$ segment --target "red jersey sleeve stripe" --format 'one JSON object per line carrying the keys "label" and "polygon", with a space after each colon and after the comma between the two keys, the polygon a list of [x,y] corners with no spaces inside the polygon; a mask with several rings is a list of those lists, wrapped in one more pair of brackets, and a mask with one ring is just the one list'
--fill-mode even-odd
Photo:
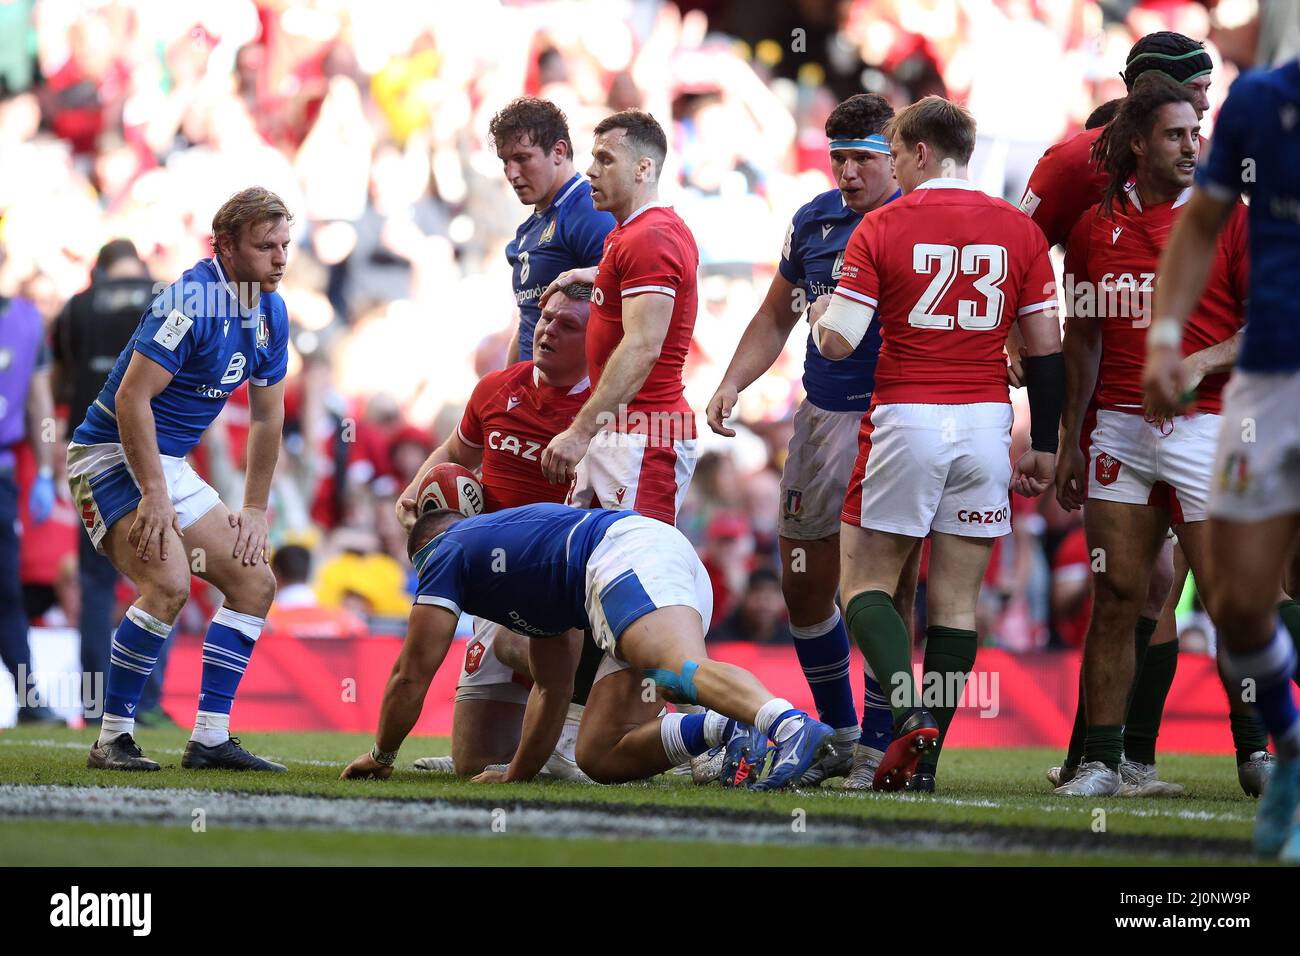
{"label": "red jersey sleeve stripe", "polygon": [[1057,308],[1058,304],[1055,298],[1023,307],[1017,312],[1018,316],[1023,316]]}
{"label": "red jersey sleeve stripe", "polygon": [[835,289],[835,294],[843,296],[852,300],[858,302],[868,305],[874,309],[878,306],[878,301],[870,296],[840,286]]}
{"label": "red jersey sleeve stripe", "polygon": [[470,441],[464,434],[459,425],[458,424],[456,431],[459,438],[464,444],[474,448],[482,448],[485,447],[481,444]]}
{"label": "red jersey sleeve stripe", "polygon": [[636,295],[646,293],[655,293],[662,294],[671,298],[676,298],[676,290],[670,287],[654,285],[644,285],[627,288],[623,288],[620,292],[621,296],[625,298]]}

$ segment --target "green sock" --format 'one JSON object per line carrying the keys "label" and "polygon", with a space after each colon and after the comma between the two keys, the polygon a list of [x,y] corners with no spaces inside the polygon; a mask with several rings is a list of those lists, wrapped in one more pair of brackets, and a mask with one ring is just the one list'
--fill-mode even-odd
{"label": "green sock", "polygon": [[[1291,600],[1287,600],[1279,603],[1278,610],[1281,620],[1298,652],[1300,654],[1300,603]],[[1293,676],[1293,680],[1300,686],[1300,669]]]}
{"label": "green sock", "polygon": [[1081,660],[1075,715],[1067,750],[1064,766],[1069,767],[1076,767],[1082,762],[1087,727],[1085,703],[1084,679]]}
{"label": "green sock", "polygon": [[1230,714],[1230,726],[1238,765],[1248,760],[1254,752],[1268,750],[1268,739],[1262,723],[1252,714]]}
{"label": "green sock", "polygon": [[[1084,680],[1081,666],[1080,670],[1078,695],[1074,720],[1068,744],[1064,767],[1077,767],[1083,758],[1087,728],[1085,700]],[[1130,690],[1130,702],[1140,680],[1145,656],[1158,622],[1148,617],[1142,616],[1138,620],[1135,630],[1135,677],[1134,688]]]}
{"label": "green sock", "polygon": [[1123,754],[1123,728],[1118,725],[1089,725],[1086,735],[1084,760],[1089,762],[1100,761],[1113,770],[1117,770]]}
{"label": "green sock", "polygon": [[1166,699],[1176,672],[1179,648],[1178,641],[1149,646],[1129,704],[1124,736],[1124,751],[1127,759],[1144,764],[1154,764],[1156,745]]}
{"label": "green sock", "polygon": [[920,703],[911,668],[912,650],[906,626],[895,608],[890,594],[878,590],[859,593],[846,606],[845,617],[849,632],[860,648],[882,688],[896,723]]}
{"label": "green sock", "polygon": [[[978,637],[975,631],[933,625],[927,627],[923,669],[923,682],[941,680],[942,693],[940,705],[928,708],[939,725],[940,733],[933,746],[918,763],[918,770],[934,774],[947,731],[961,698],[965,683],[973,667],[978,647]],[[933,678],[930,674],[938,674],[940,678]]]}

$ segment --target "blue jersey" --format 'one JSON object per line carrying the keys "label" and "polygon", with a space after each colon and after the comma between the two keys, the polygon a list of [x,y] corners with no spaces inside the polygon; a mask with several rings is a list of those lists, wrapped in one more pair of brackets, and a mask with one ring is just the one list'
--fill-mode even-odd
{"label": "blue jersey", "polygon": [[494,621],[528,637],[546,637],[561,634],[571,628],[589,628],[586,610],[586,565],[591,554],[613,523],[631,516],[636,512],[583,509],[547,503],[507,509],[462,520],[418,551],[412,560],[419,574],[416,603],[444,607],[459,616],[461,611]]}
{"label": "blue jersey", "polygon": [[1251,197],[1248,213],[1250,268],[1246,327],[1238,366],[1259,373],[1300,370],[1300,326],[1295,317],[1294,289],[1300,270],[1300,60],[1294,60],[1274,70],[1245,72],[1235,81],[1216,121],[1213,140],[1207,156],[1197,173],[1197,182],[1208,194],[1227,201],[1246,191]]}
{"label": "blue jersey", "polygon": [[[846,245],[862,217],[847,206],[838,188],[818,196],[797,211],[790,224],[778,269],[785,280],[805,290],[809,305],[822,295],[833,293],[839,279]],[[807,339],[803,382],[808,401],[818,408],[829,411],[865,411],[869,406],[873,389],[876,364],[881,342],[879,323],[873,321],[859,346],[849,358],[839,361],[827,360],[817,349],[810,330]],[[890,201],[902,194],[897,191]]]}
{"label": "blue jersey", "polygon": [[160,455],[183,457],[193,448],[225,404],[230,394],[246,380],[257,386],[271,386],[282,380],[287,370],[288,320],[284,302],[277,293],[261,293],[259,306],[251,313],[244,311],[215,258],[199,262],[153,300],[71,440],[79,444],[120,443],[115,407],[115,395],[135,351],[169,370],[173,378],[151,403]]}
{"label": "blue jersey", "polygon": [[512,268],[512,285],[521,318],[519,332],[519,359],[526,362],[532,358],[533,334],[540,312],[538,300],[549,284],[566,270],[599,265],[605,237],[615,225],[613,214],[595,210],[589,182],[576,173],[561,189],[550,206],[542,212],[534,212],[518,229],[514,240],[506,246],[506,256]]}

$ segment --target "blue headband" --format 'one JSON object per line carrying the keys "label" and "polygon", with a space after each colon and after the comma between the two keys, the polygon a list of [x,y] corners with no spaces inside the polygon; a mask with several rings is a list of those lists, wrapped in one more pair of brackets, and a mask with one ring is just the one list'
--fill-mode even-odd
{"label": "blue headband", "polygon": [[862,139],[839,139],[831,140],[829,144],[829,150],[833,151],[842,149],[849,150],[865,150],[871,152],[890,155],[890,146],[882,134],[874,134]]}

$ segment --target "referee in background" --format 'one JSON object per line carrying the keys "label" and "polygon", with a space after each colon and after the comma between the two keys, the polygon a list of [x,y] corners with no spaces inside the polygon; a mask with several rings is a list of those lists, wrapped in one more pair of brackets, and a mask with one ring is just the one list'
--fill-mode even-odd
{"label": "referee in background", "polygon": [[[120,353],[126,346],[155,295],[152,279],[132,242],[117,238],[100,249],[88,288],[73,296],[55,322],[52,338],[58,399],[68,404],[68,434],[82,422],[90,405],[95,401]],[[115,594],[119,575],[107,558],[96,551],[88,535],[79,534],[80,617],[81,659],[83,673],[107,675],[115,614]],[[141,726],[170,722],[159,705],[169,639],[144,689],[136,719]],[[87,721],[97,721],[102,711],[103,701],[82,701]]]}

